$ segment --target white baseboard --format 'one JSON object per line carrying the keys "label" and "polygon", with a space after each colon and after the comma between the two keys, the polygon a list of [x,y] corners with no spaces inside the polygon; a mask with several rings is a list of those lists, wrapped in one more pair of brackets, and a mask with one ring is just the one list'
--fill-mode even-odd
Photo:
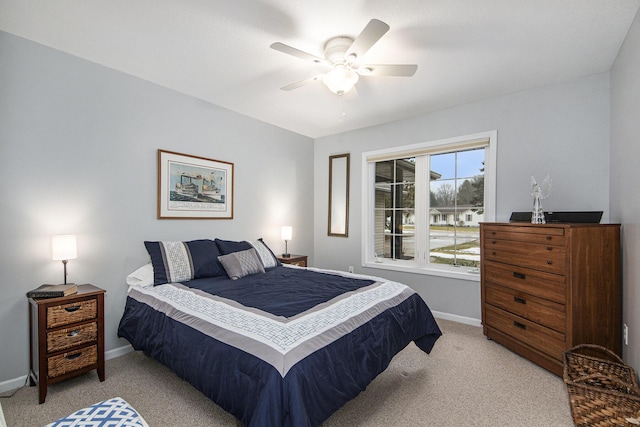
{"label": "white baseboard", "polygon": [[432,311],[434,317],[442,319],[456,322],[473,326],[481,327],[482,325],[481,320],[473,318],[462,316],[441,312],[436,311]]}
{"label": "white baseboard", "polygon": [[[0,393],[4,393],[8,391],[17,389],[21,387],[27,382],[28,376],[24,374],[24,376],[1,382],[0,383]],[[105,352],[105,360],[112,359],[123,355],[133,351],[132,345],[126,345],[121,347],[111,350]],[[0,424],[0,427],[7,427],[2,424]],[[0,421],[2,420],[0,417]]]}
{"label": "white baseboard", "polygon": [[133,351],[133,350],[132,346],[128,344],[124,346],[111,350],[105,352],[105,360],[107,360],[115,358],[126,354]]}
{"label": "white baseboard", "polygon": [[[28,377],[27,375],[1,382],[0,383],[0,393],[5,393],[5,392],[17,389],[23,386],[26,382]],[[1,423],[0,427],[2,427]]]}
{"label": "white baseboard", "polygon": [[7,427],[5,419],[3,413],[1,403],[0,405],[0,427]]}

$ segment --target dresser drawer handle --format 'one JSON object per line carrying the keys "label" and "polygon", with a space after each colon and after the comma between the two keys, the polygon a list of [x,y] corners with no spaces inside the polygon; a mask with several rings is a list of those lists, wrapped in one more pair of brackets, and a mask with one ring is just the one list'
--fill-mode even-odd
{"label": "dresser drawer handle", "polygon": [[65,310],[65,311],[70,312],[68,313],[74,312],[80,309],[82,307],[80,306],[74,306],[70,307],[66,307]]}
{"label": "dresser drawer handle", "polygon": [[514,321],[514,326],[515,326],[520,329],[525,330],[526,330],[526,325],[523,324],[516,321]]}
{"label": "dresser drawer handle", "polygon": [[546,261],[547,265],[552,265],[552,261],[550,260],[548,260]]}
{"label": "dresser drawer handle", "polygon": [[526,299],[520,297],[514,296],[514,301],[521,304],[525,304],[526,306]]}
{"label": "dresser drawer handle", "polygon": [[77,329],[72,331],[66,336],[70,337],[73,337],[78,335],[80,331],[81,330]]}
{"label": "dresser drawer handle", "polygon": [[82,352],[67,356],[64,357],[68,360],[72,360],[76,359],[80,357],[82,353],[80,353]]}
{"label": "dresser drawer handle", "polygon": [[547,252],[548,251],[552,251],[553,249],[553,247],[549,246],[550,247],[546,247]]}
{"label": "dresser drawer handle", "polygon": [[516,278],[521,279],[525,279],[526,277],[527,276],[523,273],[515,272],[513,272],[513,276]]}
{"label": "dresser drawer handle", "polygon": [[552,240],[552,236],[548,236],[547,234],[546,239],[548,241]]}

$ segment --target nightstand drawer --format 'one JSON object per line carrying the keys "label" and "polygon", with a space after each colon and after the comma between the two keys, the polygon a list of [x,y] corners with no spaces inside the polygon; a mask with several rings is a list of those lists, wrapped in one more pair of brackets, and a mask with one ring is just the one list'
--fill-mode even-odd
{"label": "nightstand drawer", "polygon": [[87,324],[54,331],[47,333],[47,351],[49,353],[73,347],[79,345],[92,342],[97,340],[97,322],[93,322]]}
{"label": "nightstand drawer", "polygon": [[97,364],[97,346],[94,345],[89,347],[84,348],[48,358],[48,378],[52,378],[87,367],[92,365]]}
{"label": "nightstand drawer", "polygon": [[47,308],[47,328],[52,328],[86,320],[97,318],[97,304],[96,299],[87,299],[89,300],[79,301],[73,303],[54,306]]}

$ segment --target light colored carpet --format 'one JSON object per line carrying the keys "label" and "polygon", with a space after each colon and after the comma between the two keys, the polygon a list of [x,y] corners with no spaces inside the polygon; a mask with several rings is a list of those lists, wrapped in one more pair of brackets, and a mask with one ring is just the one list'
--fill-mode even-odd
{"label": "light colored carpet", "polygon": [[[335,413],[324,423],[322,427],[365,426],[503,426],[554,427],[573,426],[566,389],[562,380],[484,337],[480,328],[438,319],[444,335],[436,344],[431,354],[427,355],[411,344],[394,358],[388,369],[372,382],[366,390]],[[12,398],[0,399],[8,427],[42,426],[82,408],[112,397],[122,397],[138,411],[151,426],[238,426],[235,419],[162,365],[138,352],[133,352],[106,362],[106,382],[100,383],[95,372],[49,386],[46,403],[38,405],[37,387],[23,387]]]}

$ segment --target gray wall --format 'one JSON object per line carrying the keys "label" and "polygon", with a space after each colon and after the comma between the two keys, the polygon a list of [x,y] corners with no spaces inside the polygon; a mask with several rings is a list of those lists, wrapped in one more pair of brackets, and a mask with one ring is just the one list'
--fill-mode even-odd
{"label": "gray wall", "polygon": [[[421,294],[432,310],[460,317],[464,321],[481,318],[479,282],[359,267],[361,256],[361,193],[362,153],[366,151],[476,133],[496,129],[498,142],[497,161],[497,221],[507,221],[512,211],[528,211],[532,207],[529,184],[532,174],[541,181],[547,173],[553,180],[552,194],[542,202],[545,210],[603,210],[605,223],[609,214],[609,73],[589,77],[424,115],[411,119],[343,134],[317,139],[314,146],[316,191],[315,196],[316,209],[314,250],[316,266],[345,270],[350,265],[356,266],[356,272],[386,277],[408,284]],[[345,152],[351,153],[350,229],[348,238],[327,237],[327,219],[328,155]]]}
{"label": "gray wall", "polygon": [[[313,231],[308,224],[313,215],[313,140],[165,89],[141,80],[5,33],[0,32],[0,237],[0,269],[2,273],[0,307],[0,391],[18,386],[15,381],[28,373],[28,324],[26,292],[43,283],[62,283],[62,263],[51,260],[50,238],[53,234],[77,234],[78,258],[69,262],[69,281],[94,284],[106,289],[106,349],[111,350],[127,344],[115,336],[126,297],[125,276],[148,260],[143,240],[181,240],[204,238],[254,239],[261,236],[277,252],[285,250],[279,235],[280,226],[286,224],[294,226],[294,239],[289,245],[295,252],[313,255]],[[235,163],[235,218],[231,220],[156,220],[157,152],[158,148],[227,161]]]}
{"label": "gray wall", "polygon": [[636,17],[612,69],[611,86],[611,189],[611,220],[622,223],[623,287],[623,322],[629,326],[629,345],[623,348],[623,358],[640,374],[640,261],[640,198],[638,185],[640,181],[640,170],[638,166],[640,152],[640,12]]}

